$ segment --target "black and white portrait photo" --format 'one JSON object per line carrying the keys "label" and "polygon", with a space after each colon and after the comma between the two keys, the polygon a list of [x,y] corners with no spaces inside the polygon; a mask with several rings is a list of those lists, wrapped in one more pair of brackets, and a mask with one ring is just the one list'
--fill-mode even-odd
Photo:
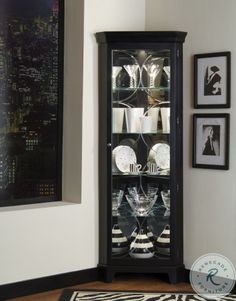
{"label": "black and white portrait photo", "polygon": [[222,76],[220,74],[220,68],[214,65],[215,66],[207,66],[206,68],[204,82],[204,94],[205,96],[214,95],[221,95],[222,90],[221,83]]}
{"label": "black and white portrait photo", "polygon": [[224,52],[220,53],[200,54],[194,56],[194,108],[217,108],[230,107],[230,52]]}
{"label": "black and white portrait photo", "polygon": [[203,134],[203,144],[202,155],[211,156],[219,156],[220,154],[220,125],[211,125],[207,124],[202,126]]}
{"label": "black and white portrait photo", "polygon": [[229,165],[229,114],[194,114],[193,117],[193,167],[215,169],[228,169]]}

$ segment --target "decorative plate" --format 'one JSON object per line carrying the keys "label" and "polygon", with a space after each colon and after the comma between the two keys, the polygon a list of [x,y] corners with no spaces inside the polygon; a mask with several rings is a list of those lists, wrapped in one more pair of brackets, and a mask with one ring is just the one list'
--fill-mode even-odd
{"label": "decorative plate", "polygon": [[154,161],[160,169],[169,169],[170,167],[170,147],[168,144],[164,143],[156,143],[151,149],[149,155],[149,160]]}
{"label": "decorative plate", "polygon": [[128,146],[121,145],[112,150],[112,155],[113,167],[113,171],[117,171],[117,170],[124,173],[130,171],[130,164],[138,162],[137,161],[136,154],[132,148]]}

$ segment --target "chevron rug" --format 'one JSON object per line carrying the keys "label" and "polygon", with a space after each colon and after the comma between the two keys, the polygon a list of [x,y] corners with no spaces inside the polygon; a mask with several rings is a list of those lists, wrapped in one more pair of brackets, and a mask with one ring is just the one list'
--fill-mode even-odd
{"label": "chevron rug", "polygon": [[[103,301],[144,301],[205,301],[210,301],[196,294],[182,293],[158,293],[130,292],[108,291],[81,291],[70,289],[65,289],[63,293],[59,300],[60,301],[98,301],[96,300]],[[228,296],[222,297],[218,301],[236,301],[236,295],[229,294]]]}

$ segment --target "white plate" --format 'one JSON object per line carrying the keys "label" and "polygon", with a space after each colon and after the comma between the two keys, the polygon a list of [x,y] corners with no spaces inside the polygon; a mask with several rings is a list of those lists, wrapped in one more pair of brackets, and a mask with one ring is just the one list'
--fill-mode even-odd
{"label": "white plate", "polygon": [[113,172],[118,171],[125,173],[123,172],[129,172],[130,170],[130,164],[138,162],[137,161],[136,154],[132,148],[128,146],[120,145],[121,146],[117,146],[112,152],[112,160],[113,166],[112,168]]}
{"label": "white plate", "polygon": [[151,149],[149,155],[149,160],[155,162],[159,168],[164,169],[169,169],[170,167],[170,147],[168,144],[164,143],[156,143]]}

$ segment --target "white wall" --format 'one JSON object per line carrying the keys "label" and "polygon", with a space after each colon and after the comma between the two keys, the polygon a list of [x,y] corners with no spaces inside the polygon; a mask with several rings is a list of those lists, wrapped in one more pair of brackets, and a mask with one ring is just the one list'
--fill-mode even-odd
{"label": "white wall", "polygon": [[[98,260],[98,164],[97,156],[98,150],[98,135],[97,131],[98,125],[97,68],[97,47],[94,35],[96,31],[113,30],[144,30],[145,20],[145,0],[85,0],[84,33],[83,115],[82,124],[82,174],[80,170],[80,115],[81,102],[80,95],[80,84],[82,70],[80,66],[81,51],[80,46],[81,41],[80,22],[79,18],[81,7],[81,0],[67,0],[66,23],[67,27],[65,41],[66,56],[65,69],[65,116],[64,127],[65,131],[64,144],[63,194],[66,201],[81,202],[81,204],[63,203],[23,206],[0,209],[0,284],[4,284],[51,275],[96,267]],[[80,181],[80,173],[82,178],[82,195],[79,191]]]}
{"label": "white wall", "polygon": [[[236,4],[235,0],[155,0],[147,0],[146,5],[146,30],[176,30],[187,31],[188,35],[184,47],[184,96],[183,100],[184,104],[184,228],[185,232],[184,255],[186,267],[190,268],[194,260],[199,256],[208,252],[218,252],[230,258],[236,267],[236,254],[235,250],[236,242],[236,191],[235,187],[236,171],[236,160],[235,156],[236,146],[235,134],[236,108],[235,102],[236,96],[236,87],[234,83],[236,76],[236,69],[234,68],[236,53],[235,27],[236,23],[235,18]],[[231,51],[232,59],[232,104],[231,109],[193,110],[193,55],[200,53],[218,52],[220,51]],[[192,113],[199,113],[226,112],[230,113],[231,119],[230,170],[226,171],[198,169],[191,168],[192,138]]]}

